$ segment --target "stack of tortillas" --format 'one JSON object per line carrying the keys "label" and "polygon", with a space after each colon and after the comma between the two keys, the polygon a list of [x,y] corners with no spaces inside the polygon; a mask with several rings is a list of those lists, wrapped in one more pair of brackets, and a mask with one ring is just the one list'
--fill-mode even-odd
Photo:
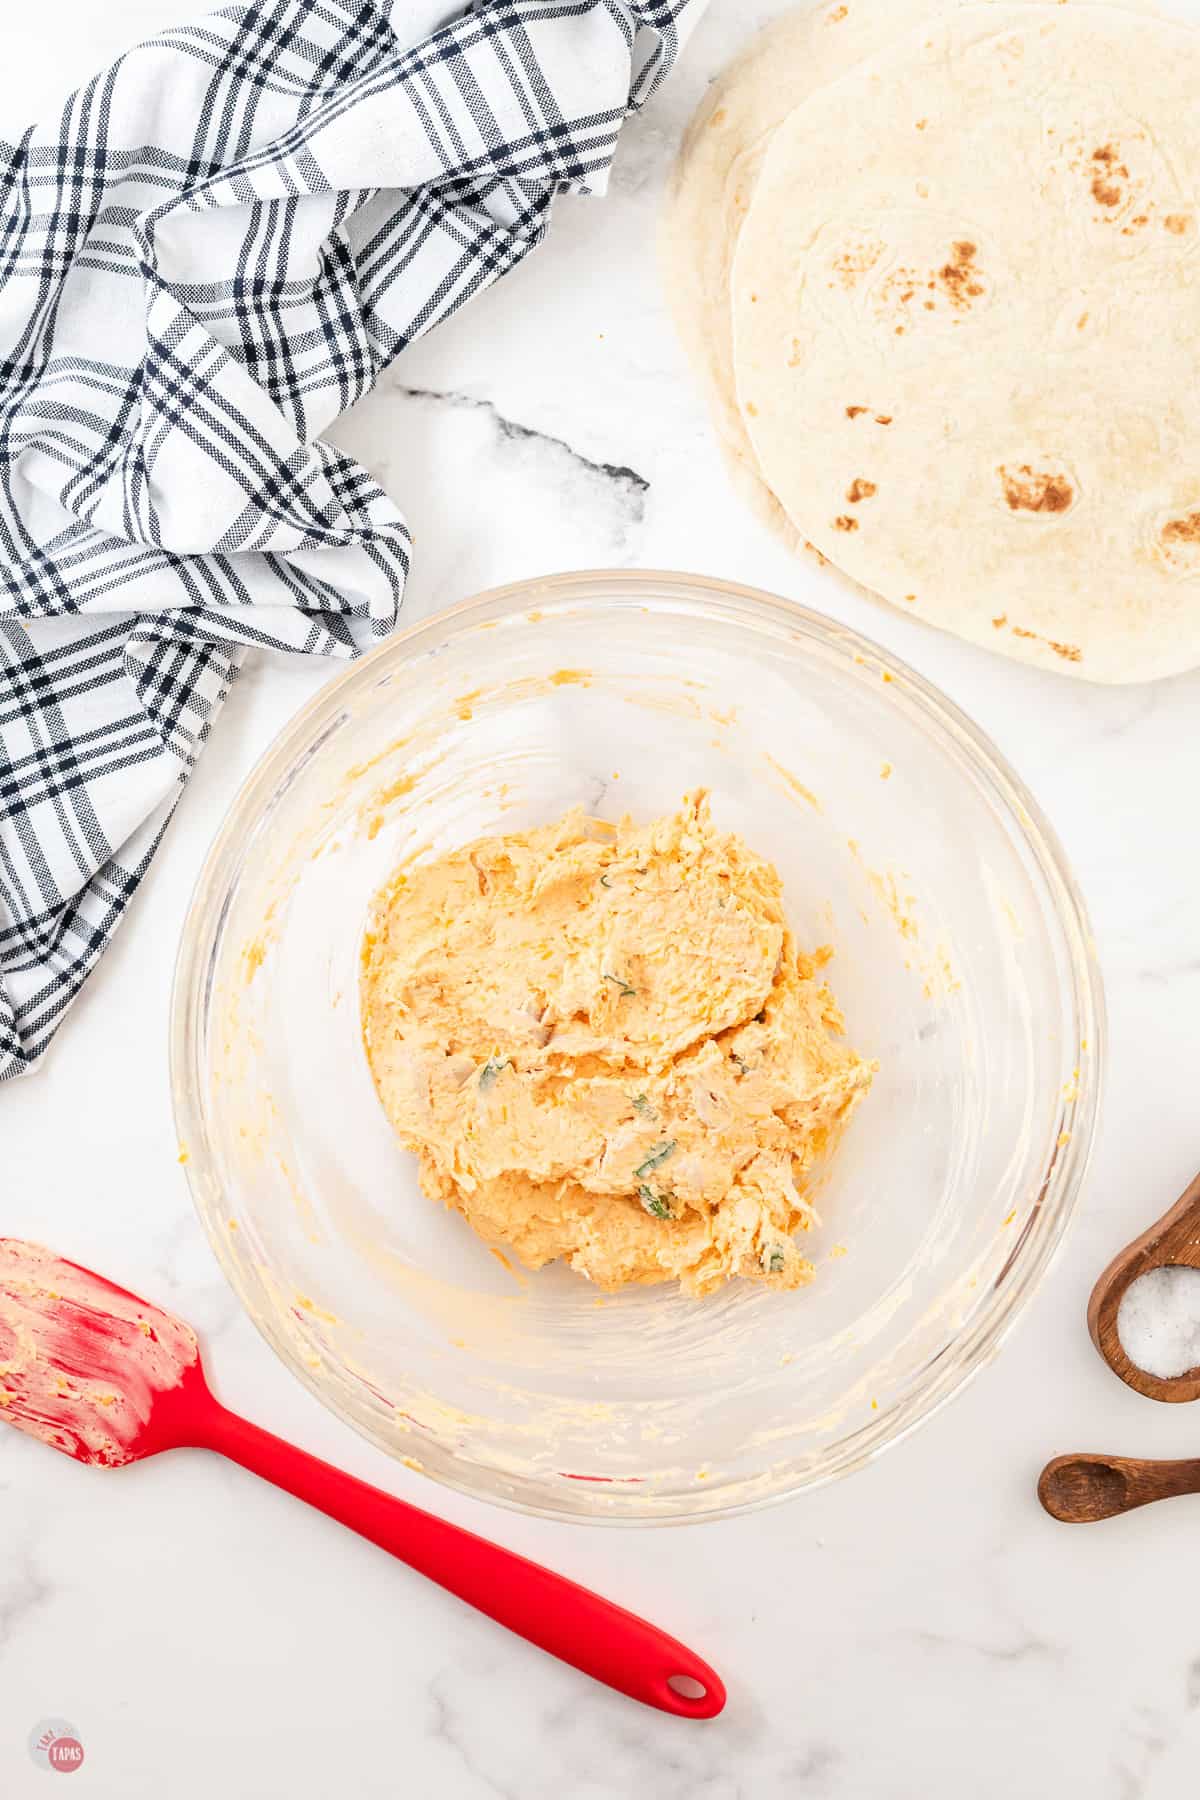
{"label": "stack of tortillas", "polygon": [[681,332],[708,385],[722,438],[741,479],[792,534],[894,605],[997,651],[1099,682],[1146,681],[1200,664],[1200,31],[1137,6],[1062,0],[827,0],[778,21],[715,85],[688,131],[673,184],[667,225],[668,281]]}

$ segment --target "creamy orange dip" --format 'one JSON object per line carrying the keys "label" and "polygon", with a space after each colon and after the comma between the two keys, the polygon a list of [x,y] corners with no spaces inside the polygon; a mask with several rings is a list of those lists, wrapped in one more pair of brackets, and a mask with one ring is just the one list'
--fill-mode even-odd
{"label": "creamy orange dip", "polygon": [[780,878],[774,867],[712,824],[706,795],[698,790],[675,815],[641,826],[600,822],[577,810],[537,831],[487,838],[395,876],[377,899],[364,953],[362,992],[365,1044],[381,1101],[402,1143],[418,1155],[424,1192],[457,1208],[484,1240],[505,1242],[532,1269],[559,1258],[604,1289],[677,1280],[688,1294],[704,1296],[736,1276],[790,1289],[811,1281],[813,1270],[794,1238],[814,1224],[810,1185],[870,1085],[873,1068],[844,1043],[842,1017],[822,975],[830,951],[800,952],[784,919]]}

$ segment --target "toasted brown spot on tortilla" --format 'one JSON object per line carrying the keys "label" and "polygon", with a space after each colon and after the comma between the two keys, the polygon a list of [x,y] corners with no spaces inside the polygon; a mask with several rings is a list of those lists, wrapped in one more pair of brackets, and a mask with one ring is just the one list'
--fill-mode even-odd
{"label": "toasted brown spot on tortilla", "polygon": [[1185,517],[1168,521],[1162,530],[1161,536],[1165,542],[1172,543],[1195,544],[1200,543],[1200,511],[1193,511]]}
{"label": "toasted brown spot on tortilla", "polygon": [[867,407],[859,405],[847,405],[845,409],[846,416],[852,420],[868,411]]}
{"label": "toasted brown spot on tortilla", "polygon": [[876,495],[877,487],[875,483],[865,478],[854,478],[847,491],[846,497],[849,503],[857,504]]}
{"label": "toasted brown spot on tortilla", "polygon": [[916,122],[915,128],[922,131],[926,129],[928,121],[925,117]]}
{"label": "toasted brown spot on tortilla", "polygon": [[1090,160],[1096,166],[1093,171],[1091,186],[1092,195],[1099,205],[1108,208],[1117,207],[1123,196],[1123,191],[1119,184],[1119,178],[1129,179],[1128,166],[1118,161],[1118,152],[1112,143],[1095,148]]}
{"label": "toasted brown spot on tortilla", "polygon": [[832,269],[839,278],[844,289],[851,290],[857,285],[859,278],[867,273],[874,267],[883,251],[883,244],[867,242],[845,250],[832,260]]}
{"label": "toasted brown spot on tortilla", "polygon": [[1191,228],[1192,220],[1188,214],[1173,213],[1165,216],[1163,223],[1166,230],[1174,235],[1184,235]]}
{"label": "toasted brown spot on tortilla", "polygon": [[719,108],[714,113],[710,121],[710,126],[717,127],[724,123],[727,116],[727,111],[723,108]]}
{"label": "toasted brown spot on tortilla", "polygon": [[1023,639],[1037,641],[1044,644],[1063,659],[1074,662],[1082,662],[1082,652],[1078,647],[1059,641],[1047,638],[1034,631],[1015,625],[1011,628],[1013,635]]}
{"label": "toasted brown spot on tortilla", "polygon": [[1085,328],[1088,322],[1090,316],[1088,312],[1084,312],[1079,318],[1077,322],[1077,329],[1081,330]]}
{"label": "toasted brown spot on tortilla", "polygon": [[1005,500],[1010,510],[1038,513],[1059,513],[1068,509],[1074,497],[1074,490],[1068,478],[1060,472],[1034,470],[1031,464],[1027,463],[1011,468],[1002,464],[998,470]]}
{"label": "toasted brown spot on tortilla", "polygon": [[804,549],[814,555],[822,567],[828,566],[828,558],[809,540],[804,540]]}
{"label": "toasted brown spot on tortilla", "polygon": [[909,603],[913,603],[916,601],[917,597],[915,593],[911,593],[904,596],[904,600]]}
{"label": "toasted brown spot on tortilla", "polygon": [[876,423],[885,426],[890,425],[893,420],[893,415],[876,415]]}
{"label": "toasted brown spot on tortilla", "polygon": [[999,629],[1004,627],[1007,623],[1007,614],[1003,614],[992,619],[993,627]]}
{"label": "toasted brown spot on tortilla", "polygon": [[971,300],[984,292],[975,263],[978,252],[976,244],[967,240],[958,240],[952,246],[952,257],[938,272],[938,280],[953,306],[962,311],[968,308]]}
{"label": "toasted brown spot on tortilla", "polygon": [[844,514],[838,516],[834,521],[835,529],[844,532],[852,532],[858,530],[858,520],[850,516]]}
{"label": "toasted brown spot on tortilla", "polygon": [[839,22],[847,16],[848,12],[848,5],[841,3],[828,17],[828,22],[833,23]]}
{"label": "toasted brown spot on tortilla", "polygon": [[745,411],[751,416],[758,416],[758,407],[752,402],[747,401],[745,404]]}

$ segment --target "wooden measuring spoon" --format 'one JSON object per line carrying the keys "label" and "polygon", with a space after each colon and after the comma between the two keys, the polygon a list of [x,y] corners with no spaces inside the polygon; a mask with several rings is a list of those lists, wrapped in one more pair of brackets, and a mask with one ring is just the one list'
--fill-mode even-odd
{"label": "wooden measuring spoon", "polygon": [[1112,1517],[1164,1498],[1200,1492],[1200,1459],[1174,1460],[1152,1460],[1080,1453],[1056,1457],[1044,1467],[1038,1485],[1038,1496],[1045,1510],[1064,1523],[1084,1523]]}
{"label": "wooden measuring spoon", "polygon": [[[1116,1256],[1097,1281],[1090,1298],[1087,1315],[1090,1334],[1101,1356],[1125,1383],[1148,1398],[1175,1403],[1200,1399],[1200,1365],[1173,1378],[1152,1375],[1131,1361],[1120,1342],[1116,1323],[1121,1302],[1131,1284],[1149,1271],[1164,1266],[1184,1266],[1200,1270],[1200,1174],[1166,1214]],[[1190,1463],[1141,1466],[1166,1468],[1191,1467]]]}
{"label": "wooden measuring spoon", "polygon": [[651,1707],[691,1719],[711,1719],[723,1709],[726,1693],[719,1676],[693,1652],[652,1625],[560,1575],[370,1486],[231,1413],[217,1402],[206,1385],[196,1337],[185,1323],[40,1246],[0,1237],[0,1418],[86,1465],[115,1468],[175,1447],[197,1447],[217,1452],[344,1524],[510,1630],[592,1677]]}

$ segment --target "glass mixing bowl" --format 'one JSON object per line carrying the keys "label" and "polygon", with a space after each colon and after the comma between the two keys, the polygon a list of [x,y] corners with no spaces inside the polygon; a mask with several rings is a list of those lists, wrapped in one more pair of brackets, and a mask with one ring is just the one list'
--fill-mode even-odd
{"label": "glass mixing bowl", "polygon": [[[1031,797],[979,730],[920,677],[847,629],[769,595],[693,576],[622,571],[560,576],[494,591],[397,637],[333,682],[284,732],[244,787],[210,853],[184,933],[174,996],[172,1062],[177,1121],[195,1201],[227,1276],[271,1345],[325,1403],[376,1443],[437,1479],[479,1496],[558,1517],[639,1522],[691,1519],[747,1509],[857,1468],[929,1414],[993,1353],[1046,1270],[1076,1201],[1093,1137],[1100,1078],[1102,997],[1083,906],[1057,843]],[[711,789],[714,819],[778,865],[800,944],[834,946],[830,976],[854,1046],[880,1068],[818,1198],[823,1221],[804,1244],[818,1268],[813,1286],[784,1294],[740,1282],[701,1302],[662,1286],[605,1296],[561,1265],[529,1274],[424,1194],[378,1103],[361,1041],[357,977],[369,901],[397,862],[553,819],[575,804],[608,817],[660,815],[697,785]]]}

